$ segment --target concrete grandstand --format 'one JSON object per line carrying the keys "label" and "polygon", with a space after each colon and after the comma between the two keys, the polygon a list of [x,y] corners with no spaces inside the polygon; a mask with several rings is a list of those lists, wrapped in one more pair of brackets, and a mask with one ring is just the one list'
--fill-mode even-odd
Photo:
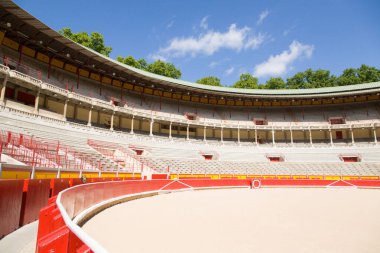
{"label": "concrete grandstand", "polygon": [[[339,180],[369,182],[378,180],[380,176],[380,82],[337,87],[297,90],[249,90],[214,87],[159,76],[120,63],[82,46],[62,36],[10,1],[0,1],[2,20],[0,30],[0,135],[1,179],[41,179],[52,180],[67,179],[71,186],[81,183],[78,179],[84,177],[88,180],[138,179],[185,180],[203,179],[208,181],[203,187],[213,187],[211,180],[225,179],[223,186],[249,186],[250,180],[304,180],[319,181],[326,185]],[[151,183],[146,188],[152,192],[167,186],[166,181],[155,185]],[[10,225],[1,231],[0,237],[12,232],[16,227]],[[229,181],[234,179],[246,180],[239,184]],[[34,220],[29,218],[22,225]],[[70,220],[76,216],[71,212]],[[118,193],[109,197],[122,195]]]}

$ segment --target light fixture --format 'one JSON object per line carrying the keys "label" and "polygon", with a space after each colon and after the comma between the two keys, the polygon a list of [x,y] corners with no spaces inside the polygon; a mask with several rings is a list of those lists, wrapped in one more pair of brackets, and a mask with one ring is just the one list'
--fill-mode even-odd
{"label": "light fixture", "polygon": [[114,77],[116,75],[114,71],[112,74]]}
{"label": "light fixture", "polygon": [[12,25],[10,22],[7,22],[6,25],[9,29]]}
{"label": "light fixture", "polygon": [[69,58],[70,58],[70,54],[68,53],[65,55]]}

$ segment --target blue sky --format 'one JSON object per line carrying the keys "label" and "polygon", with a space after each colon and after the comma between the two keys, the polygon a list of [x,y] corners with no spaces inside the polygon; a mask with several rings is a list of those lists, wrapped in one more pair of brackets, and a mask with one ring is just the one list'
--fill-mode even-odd
{"label": "blue sky", "polygon": [[149,61],[164,59],[175,64],[182,72],[182,80],[195,81],[203,76],[213,75],[219,77],[224,85],[231,85],[238,80],[241,73],[250,73],[258,77],[260,82],[264,82],[271,76],[289,77],[308,68],[329,70],[334,74],[339,75],[343,69],[350,67],[359,67],[362,63],[380,68],[380,0],[329,0],[290,1],[240,0],[231,1],[205,0],[180,1],[176,0],[146,1],[100,1],[68,0],[62,1],[40,0],[31,1],[17,0],[16,3],[46,24],[56,30],[69,26],[75,32],[84,31],[88,32],[97,31],[104,35],[106,45],[113,46],[112,57],[132,55],[136,58],[145,58]]}

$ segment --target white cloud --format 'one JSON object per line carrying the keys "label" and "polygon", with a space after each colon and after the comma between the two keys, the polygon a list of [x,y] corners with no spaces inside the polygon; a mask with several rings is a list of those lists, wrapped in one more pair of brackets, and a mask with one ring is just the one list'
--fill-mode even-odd
{"label": "white cloud", "polygon": [[230,58],[226,57],[227,58],[224,58],[220,60],[213,61],[208,65],[210,68],[214,68],[226,62],[230,61]]}
{"label": "white cloud", "polygon": [[157,54],[150,54],[148,57],[153,60],[156,61],[156,60],[160,60],[166,62],[167,62],[167,58],[161,55]]}
{"label": "white cloud", "polygon": [[254,49],[260,46],[264,41],[265,36],[261,34],[255,35],[251,33],[251,28],[245,26],[245,27],[240,28],[235,24],[231,24],[226,32],[220,32],[209,30],[205,33],[201,34],[197,37],[192,36],[179,38],[180,37],[175,37],[170,41],[168,46],[159,50],[157,55],[162,55],[166,57],[182,57],[188,55],[194,57],[200,54],[207,55],[211,55],[220,50],[221,49],[229,49],[237,51],[244,49]]}
{"label": "white cloud", "polygon": [[264,62],[259,64],[254,67],[254,75],[258,77],[267,76],[280,76],[288,71],[292,68],[291,64],[296,60],[303,57],[309,58],[312,56],[314,49],[314,45],[309,45],[303,44],[297,41],[293,41],[289,46],[289,49],[284,51],[280,54],[276,55],[272,55]]}
{"label": "white cloud", "polygon": [[170,29],[174,24],[174,20],[173,20],[169,22],[166,27],[168,28],[166,29]]}
{"label": "white cloud", "polygon": [[204,16],[200,22],[200,28],[204,29],[205,30],[209,29],[208,28],[208,21],[207,23],[208,19],[208,16],[205,16],[205,18]]}
{"label": "white cloud", "polygon": [[244,47],[246,48],[250,48],[255,49],[259,47],[264,41],[266,38],[266,36],[260,33],[258,35],[250,37],[247,41]]}
{"label": "white cloud", "polygon": [[295,26],[294,25],[289,28],[283,31],[283,36],[287,36],[291,31],[295,29]]}
{"label": "white cloud", "polygon": [[267,18],[270,12],[267,10],[265,10],[260,13],[259,18],[257,21],[257,25],[261,25],[263,21]]}
{"label": "white cloud", "polygon": [[229,76],[230,75],[234,72],[235,68],[232,66],[225,71],[225,75]]}

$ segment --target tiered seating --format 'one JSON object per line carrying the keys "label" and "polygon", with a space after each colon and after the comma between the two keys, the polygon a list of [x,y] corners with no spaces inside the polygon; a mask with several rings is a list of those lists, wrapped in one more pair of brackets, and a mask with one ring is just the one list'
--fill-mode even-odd
{"label": "tiered seating", "polygon": [[[42,118],[30,118],[26,115],[12,114],[6,111],[0,111],[0,129],[4,131],[10,131],[30,136],[35,140],[43,143],[56,141],[61,147],[66,146],[78,153],[83,153],[90,164],[99,163],[102,170],[118,170],[130,171],[131,167],[126,160],[120,167],[119,157],[127,154],[131,159],[129,164],[138,164],[133,159],[143,164],[154,172],[162,173],[187,174],[256,175],[375,175],[380,175],[379,166],[380,166],[379,147],[373,145],[363,146],[342,146],[328,147],[324,146],[302,147],[279,146],[275,147],[263,145],[259,147],[252,146],[222,145],[218,142],[209,142],[195,141],[191,142],[172,140],[171,142],[168,138],[158,137],[151,138],[145,135],[127,133],[89,127],[73,123],[62,123]],[[355,163],[343,163],[339,158],[340,154],[358,154],[363,162]],[[278,154],[284,157],[285,162],[272,163],[267,159],[268,155]],[[210,152],[217,156],[218,160],[205,161],[202,152]],[[144,150],[142,156],[137,156],[132,149],[137,147]]]}

